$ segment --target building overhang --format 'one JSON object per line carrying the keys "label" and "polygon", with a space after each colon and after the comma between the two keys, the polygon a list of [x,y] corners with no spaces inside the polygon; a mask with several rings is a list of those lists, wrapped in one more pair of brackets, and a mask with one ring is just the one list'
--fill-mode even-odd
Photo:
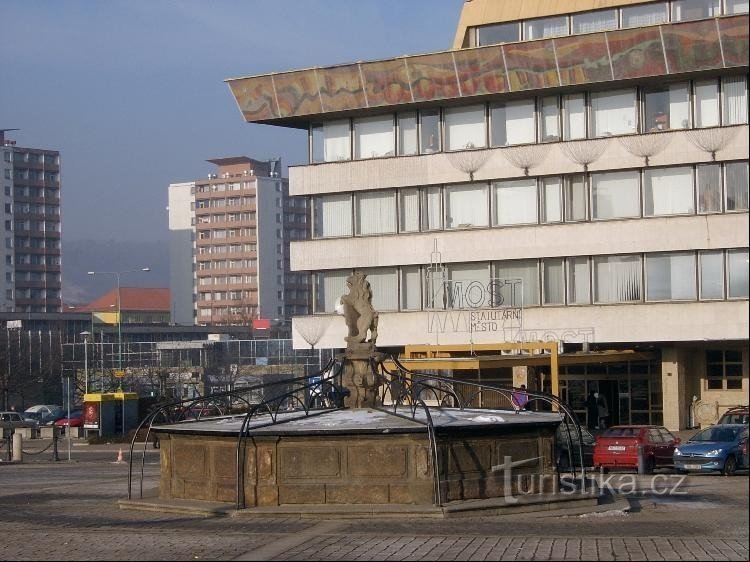
{"label": "building overhang", "polygon": [[748,68],[748,14],[675,23],[481,47],[253,76],[231,78],[226,81],[246,122],[301,128],[306,128],[312,120],[395,109],[415,108],[449,100],[480,100],[487,96],[537,90],[554,89],[653,77],[689,75],[725,69]]}

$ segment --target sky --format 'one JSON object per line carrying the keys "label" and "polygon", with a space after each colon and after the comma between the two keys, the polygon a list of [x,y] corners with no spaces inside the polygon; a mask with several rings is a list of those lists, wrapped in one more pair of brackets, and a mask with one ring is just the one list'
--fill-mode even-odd
{"label": "sky", "polygon": [[[63,299],[79,301],[99,296],[85,271],[107,268],[130,269],[148,265],[154,273],[132,285],[167,286],[167,184],[202,178],[214,168],[206,159],[227,156],[244,155],[259,159],[281,157],[284,165],[306,163],[304,131],[244,122],[224,80],[228,78],[446,50],[451,47],[463,0],[63,0],[2,0],[0,67],[0,128],[21,128],[6,135],[20,145],[61,151],[61,204],[63,243]],[[161,258],[161,263],[142,263],[141,256]]]}

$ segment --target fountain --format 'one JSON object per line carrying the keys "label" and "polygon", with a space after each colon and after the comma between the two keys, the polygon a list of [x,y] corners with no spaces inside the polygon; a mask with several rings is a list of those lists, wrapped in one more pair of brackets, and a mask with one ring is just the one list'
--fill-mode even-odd
{"label": "fountain", "polygon": [[[492,513],[520,508],[549,509],[551,505],[596,504],[596,497],[579,488],[562,490],[554,459],[554,436],[559,423],[566,424],[571,432],[580,431],[570,408],[552,395],[471,383],[435,374],[408,371],[397,359],[376,349],[378,314],[372,306],[370,286],[363,273],[353,273],[347,280],[349,294],[340,297],[348,333],[345,350],[333,358],[320,373],[166,405],[145,418],[132,445],[128,500],[120,501],[121,508],[174,510],[198,503],[223,513],[228,510],[239,516],[327,516],[374,517],[380,515],[445,517],[459,514]],[[159,435],[161,472],[157,497],[143,491],[143,465],[150,432]],[[188,412],[204,411],[195,404],[223,402],[230,397],[232,405],[242,404],[242,410],[215,417],[188,416]],[[140,488],[138,484],[138,448],[142,446]],[[525,410],[517,406],[521,391],[528,400]],[[574,471],[579,483],[586,480]]]}

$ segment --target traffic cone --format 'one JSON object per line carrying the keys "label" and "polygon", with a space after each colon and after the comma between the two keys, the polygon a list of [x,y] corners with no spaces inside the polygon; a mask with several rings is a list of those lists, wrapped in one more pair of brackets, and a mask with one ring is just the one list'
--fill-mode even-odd
{"label": "traffic cone", "polygon": [[118,451],[118,453],[116,463],[119,464],[123,463],[123,454],[122,447],[120,447]]}

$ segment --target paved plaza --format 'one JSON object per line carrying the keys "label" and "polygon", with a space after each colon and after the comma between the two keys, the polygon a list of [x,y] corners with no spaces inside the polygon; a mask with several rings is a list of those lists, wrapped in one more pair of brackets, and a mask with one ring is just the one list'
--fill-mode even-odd
{"label": "paved plaza", "polygon": [[[731,477],[712,475],[679,476],[662,470],[654,484],[652,477],[623,474],[603,477],[602,486],[609,492],[612,505],[587,514],[554,513],[443,519],[256,519],[241,517],[203,517],[191,514],[121,510],[116,502],[127,496],[129,464],[116,462],[120,445],[80,445],[72,446],[70,462],[64,445],[60,451],[61,462],[52,462],[49,454],[27,457],[24,464],[0,463],[0,559],[9,560],[416,560],[748,560],[748,473]],[[158,450],[147,449],[144,469],[146,490],[156,488],[159,469]]]}

